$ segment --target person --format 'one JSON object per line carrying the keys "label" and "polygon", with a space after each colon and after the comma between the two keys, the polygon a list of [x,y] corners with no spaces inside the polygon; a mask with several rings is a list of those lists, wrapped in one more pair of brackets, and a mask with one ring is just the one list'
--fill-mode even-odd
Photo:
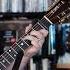
{"label": "person", "polygon": [[[42,30],[35,31],[35,30],[30,32],[31,33],[23,38],[23,39],[27,39],[30,40],[32,45],[24,52],[24,56],[22,58],[19,68],[19,70],[24,70],[25,67],[28,62],[32,56],[36,54],[42,47],[43,44],[45,40],[45,38],[48,34],[48,31],[44,29],[40,29]],[[32,24],[30,24],[30,25],[26,27],[25,32],[26,34],[28,31],[28,30],[32,28]],[[12,62],[11,66],[6,70],[12,70],[13,64]]]}

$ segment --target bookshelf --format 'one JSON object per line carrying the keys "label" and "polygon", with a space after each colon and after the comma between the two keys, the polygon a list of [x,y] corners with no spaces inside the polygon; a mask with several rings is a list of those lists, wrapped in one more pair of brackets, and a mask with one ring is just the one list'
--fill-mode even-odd
{"label": "bookshelf", "polygon": [[32,13],[29,12],[27,13],[0,13],[0,20],[7,19],[8,20],[13,18],[13,17],[17,18],[21,17],[25,17],[29,19],[36,19],[34,18],[38,19],[42,18],[46,13],[47,12],[30,12]]}
{"label": "bookshelf", "polygon": [[[17,0],[7,0],[3,1],[5,0],[0,0],[0,19],[1,21],[4,17],[5,20],[5,18],[10,19],[12,19],[12,17],[17,17],[15,18],[22,17],[26,17],[30,19],[38,18],[37,19],[44,17],[42,16],[45,15],[47,10],[48,10],[48,7],[55,1],[53,0],[19,0],[21,1]],[[2,19],[1,20],[1,18],[2,18]]]}

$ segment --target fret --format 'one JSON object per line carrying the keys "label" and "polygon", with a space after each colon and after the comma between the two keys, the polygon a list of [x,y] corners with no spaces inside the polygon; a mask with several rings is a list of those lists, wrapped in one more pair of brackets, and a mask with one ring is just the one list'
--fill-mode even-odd
{"label": "fret", "polygon": [[66,2],[62,1],[60,2],[63,4]]}
{"label": "fret", "polygon": [[11,48],[7,51],[11,56],[12,57],[15,59],[16,59],[17,53]]}
{"label": "fret", "polygon": [[1,55],[8,63],[9,65],[10,63],[5,57]]}
{"label": "fret", "polygon": [[70,19],[70,14],[68,14],[65,18],[67,17],[67,19]]}
{"label": "fret", "polygon": [[18,53],[12,48],[14,47],[10,47],[17,55]]}
{"label": "fret", "polygon": [[47,21],[51,24],[53,24],[45,15],[43,19],[46,23]]}
{"label": "fret", "polygon": [[46,29],[38,22],[41,20],[38,20],[38,21],[34,27],[32,28],[35,30]]}
{"label": "fret", "polygon": [[61,22],[64,22],[65,19],[69,19],[70,17],[70,13],[67,14],[63,17],[61,18]]}
{"label": "fret", "polygon": [[58,22],[60,22],[64,21],[64,17],[65,19],[70,12],[70,8],[69,8],[67,9],[59,14],[57,14],[59,15],[55,17],[60,21]]}
{"label": "fret", "polygon": [[44,28],[40,23],[39,25],[39,21],[41,21],[40,19],[32,28],[33,32],[35,30],[44,29]]}
{"label": "fret", "polygon": [[60,1],[53,9],[53,6],[51,10],[46,16],[49,18],[61,7],[66,3],[64,1]]}
{"label": "fret", "polygon": [[32,31],[36,30],[38,28],[38,24],[37,23],[32,27]]}
{"label": "fret", "polygon": [[34,31],[35,30],[32,26],[32,31]]}
{"label": "fret", "polygon": [[[5,52],[14,60],[15,60],[6,50]],[[9,52],[11,51],[10,49]]]}
{"label": "fret", "polygon": [[61,1],[58,5],[59,8],[61,6],[66,3],[63,1]]}
{"label": "fret", "polygon": [[[66,16],[66,14],[68,14],[68,11],[70,12],[70,7],[69,10],[67,10],[68,6],[67,5],[68,3],[66,1],[60,0],[58,2],[55,3],[55,5],[50,9],[50,11],[47,13],[47,15],[44,16],[41,20],[38,20],[38,22],[33,26],[31,30],[28,31],[30,32],[32,30],[33,32],[34,30],[46,29],[49,30],[49,27],[51,24],[54,24],[52,22],[56,22],[56,23],[59,22],[62,19],[62,17]],[[19,54],[20,52],[23,52],[23,54],[26,49],[31,45],[31,41],[28,40],[24,40],[24,36],[25,36],[30,33],[25,34],[23,37],[18,40],[19,41],[13,44],[11,48],[9,48],[9,50],[5,51],[5,53],[1,55],[1,57],[0,57],[0,70],[6,70],[6,67],[8,67],[10,65],[10,63],[12,63],[16,59],[17,54]],[[65,7],[64,9],[63,7]],[[69,15],[67,17],[69,17]],[[62,8],[62,10],[61,9]],[[66,9],[66,11],[65,10]],[[62,11],[64,11],[62,12]],[[49,19],[51,19],[49,20]],[[50,21],[50,20],[52,20]],[[65,5],[65,6],[64,5]],[[49,19],[48,18],[49,18]],[[57,20],[56,19],[57,19]],[[52,21],[52,22],[51,22]],[[70,44],[70,43],[69,43]]]}
{"label": "fret", "polygon": [[24,52],[24,49],[21,48],[20,45],[17,44],[19,43],[16,43],[21,50]]}
{"label": "fret", "polygon": [[19,41],[17,42],[20,47],[25,51],[29,46],[28,42],[26,40],[20,39],[20,43]]}
{"label": "fret", "polygon": [[1,63],[0,61],[0,70],[6,70],[6,69]]}
{"label": "fret", "polygon": [[4,56],[5,60],[6,58],[8,62],[11,63],[15,60],[6,52],[3,52],[5,53],[1,56]]}
{"label": "fret", "polygon": [[59,0],[55,1],[49,8],[48,11],[50,12],[51,9],[61,1]]}
{"label": "fret", "polygon": [[36,24],[40,25],[41,29],[45,29],[39,22]]}
{"label": "fret", "polygon": [[5,61],[5,58],[1,56],[0,57],[0,61],[5,67],[9,67],[7,66],[10,65],[6,59]]}
{"label": "fret", "polygon": [[59,14],[60,18],[64,17],[66,14],[70,13],[70,8],[68,8],[68,9]]}
{"label": "fret", "polygon": [[48,30],[50,25],[53,24],[45,15],[39,22],[44,28]]}
{"label": "fret", "polygon": [[5,68],[7,67],[1,62],[0,62],[4,67]]}
{"label": "fret", "polygon": [[47,27],[42,23],[43,22],[39,20],[39,24],[41,24],[44,28],[48,30],[48,27]]}
{"label": "fret", "polygon": [[[13,45],[13,48],[18,54],[23,51],[16,43]],[[19,39],[18,43],[20,41]]]}
{"label": "fret", "polygon": [[60,16],[55,16],[59,19],[60,19]]}
{"label": "fret", "polygon": [[[28,47],[29,45],[25,40],[21,38],[21,43],[24,41],[24,42]],[[21,44],[21,45],[22,45],[23,44]]]}

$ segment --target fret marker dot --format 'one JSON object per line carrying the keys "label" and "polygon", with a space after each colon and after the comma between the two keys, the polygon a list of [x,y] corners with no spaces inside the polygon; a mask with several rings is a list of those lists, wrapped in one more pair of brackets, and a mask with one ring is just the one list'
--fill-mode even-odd
{"label": "fret marker dot", "polygon": [[8,51],[11,52],[11,50]]}
{"label": "fret marker dot", "polygon": [[1,61],[4,63],[5,61],[6,60]]}
{"label": "fret marker dot", "polygon": [[21,43],[22,46],[25,44]]}
{"label": "fret marker dot", "polygon": [[16,57],[15,53],[14,56],[15,57]]}

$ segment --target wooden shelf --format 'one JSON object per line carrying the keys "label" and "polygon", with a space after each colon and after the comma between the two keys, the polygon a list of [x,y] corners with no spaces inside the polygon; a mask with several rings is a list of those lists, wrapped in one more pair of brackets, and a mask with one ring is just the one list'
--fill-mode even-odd
{"label": "wooden shelf", "polygon": [[70,64],[57,64],[57,68],[64,69],[69,69],[70,70]]}

